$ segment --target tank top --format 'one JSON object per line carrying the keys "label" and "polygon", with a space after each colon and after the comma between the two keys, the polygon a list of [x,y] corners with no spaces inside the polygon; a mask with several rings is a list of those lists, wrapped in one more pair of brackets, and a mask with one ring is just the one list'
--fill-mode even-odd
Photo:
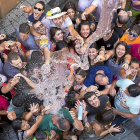
{"label": "tank top", "polygon": [[[28,17],[28,21],[33,22],[35,21],[33,14],[32,14]],[[43,12],[41,16],[40,16],[38,20],[41,21],[43,21],[41,20],[45,17],[46,13]]]}
{"label": "tank top", "polygon": [[112,74],[114,77],[118,77],[119,73],[119,71],[124,63],[121,63],[120,65],[115,62],[112,58],[110,58],[105,65],[111,69],[112,73]]}

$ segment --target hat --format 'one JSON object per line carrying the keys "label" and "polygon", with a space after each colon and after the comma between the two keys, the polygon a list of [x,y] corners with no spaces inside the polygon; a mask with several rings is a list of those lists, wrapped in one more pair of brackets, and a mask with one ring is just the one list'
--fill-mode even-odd
{"label": "hat", "polygon": [[60,17],[68,12],[61,12],[61,9],[59,7],[55,7],[57,8],[54,8],[50,10],[51,16],[46,17],[49,19],[52,19]]}
{"label": "hat", "polygon": [[129,79],[120,79],[122,80],[118,80],[116,84],[116,85],[124,90],[126,90],[127,87],[133,84],[136,84]]}

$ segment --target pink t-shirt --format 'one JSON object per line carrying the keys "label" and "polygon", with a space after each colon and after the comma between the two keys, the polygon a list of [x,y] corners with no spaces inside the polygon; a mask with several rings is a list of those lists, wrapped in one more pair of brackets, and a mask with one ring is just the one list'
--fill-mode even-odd
{"label": "pink t-shirt", "polygon": [[6,110],[7,111],[9,104],[8,100],[4,97],[0,95],[0,110]]}
{"label": "pink t-shirt", "polygon": [[130,49],[131,47],[131,55],[132,57],[136,57],[139,61],[140,63],[140,44],[135,44],[131,45]]}

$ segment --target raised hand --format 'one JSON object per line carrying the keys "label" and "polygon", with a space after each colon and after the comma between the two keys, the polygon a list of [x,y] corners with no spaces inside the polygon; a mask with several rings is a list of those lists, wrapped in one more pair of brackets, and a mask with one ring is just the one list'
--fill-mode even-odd
{"label": "raised hand", "polygon": [[109,129],[110,134],[112,132],[120,132],[121,130],[122,129],[118,126],[119,127],[115,127],[116,123],[115,125],[112,125]]}
{"label": "raised hand", "polygon": [[35,105],[34,103],[32,104],[30,104],[30,108],[29,109],[32,113],[36,113],[38,110],[38,106],[37,108],[38,104]]}
{"label": "raised hand", "polygon": [[130,67],[125,71],[126,75],[130,75],[132,72],[132,70],[130,68]]}
{"label": "raised hand", "polygon": [[20,77],[16,75],[15,75],[11,81],[10,80],[10,84],[11,86],[15,86],[19,81]]}
{"label": "raised hand", "polygon": [[76,115],[74,111],[69,111],[70,114],[74,121],[76,119]]}
{"label": "raised hand", "polygon": [[88,15],[88,14],[85,10],[81,15],[82,20],[86,20],[86,15]]}
{"label": "raised hand", "polygon": [[110,90],[109,92],[112,97],[114,97],[116,95],[116,91],[114,87],[112,86],[111,85]]}
{"label": "raised hand", "polygon": [[126,71],[128,69],[129,65],[128,63],[124,63],[122,66],[122,69],[123,67]]}
{"label": "raised hand", "polygon": [[48,40],[48,37],[45,35],[43,35],[39,38],[42,40]]}

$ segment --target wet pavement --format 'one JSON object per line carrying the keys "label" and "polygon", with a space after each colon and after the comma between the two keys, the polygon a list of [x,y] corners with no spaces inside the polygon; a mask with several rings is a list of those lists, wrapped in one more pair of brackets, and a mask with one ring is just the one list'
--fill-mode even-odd
{"label": "wet pavement", "polygon": [[[19,7],[20,7],[21,4],[28,6],[32,6],[39,0],[26,0],[22,1],[17,5],[7,14],[5,16],[3,19],[0,19],[0,34],[3,33],[7,34],[8,35],[16,36],[15,32],[17,28],[22,23],[27,21],[28,14],[22,12]],[[112,137],[114,136],[108,135],[107,136],[100,138],[95,136],[91,138],[87,135],[86,134],[82,134],[79,139],[80,140],[118,140],[139,140],[140,138],[140,116],[138,119],[138,117],[134,120],[130,120],[123,125],[125,130],[126,130],[125,133],[118,136]],[[45,11],[47,11],[57,6],[62,8],[66,2],[71,1],[72,1],[77,5],[78,0],[41,0],[45,2],[46,6]],[[4,131],[3,133],[0,133],[0,140],[17,140],[16,134],[15,133],[11,125],[6,125],[8,126],[3,127]],[[130,27],[133,20],[132,18],[128,23],[127,26]],[[0,125],[1,127],[1,123]]]}

